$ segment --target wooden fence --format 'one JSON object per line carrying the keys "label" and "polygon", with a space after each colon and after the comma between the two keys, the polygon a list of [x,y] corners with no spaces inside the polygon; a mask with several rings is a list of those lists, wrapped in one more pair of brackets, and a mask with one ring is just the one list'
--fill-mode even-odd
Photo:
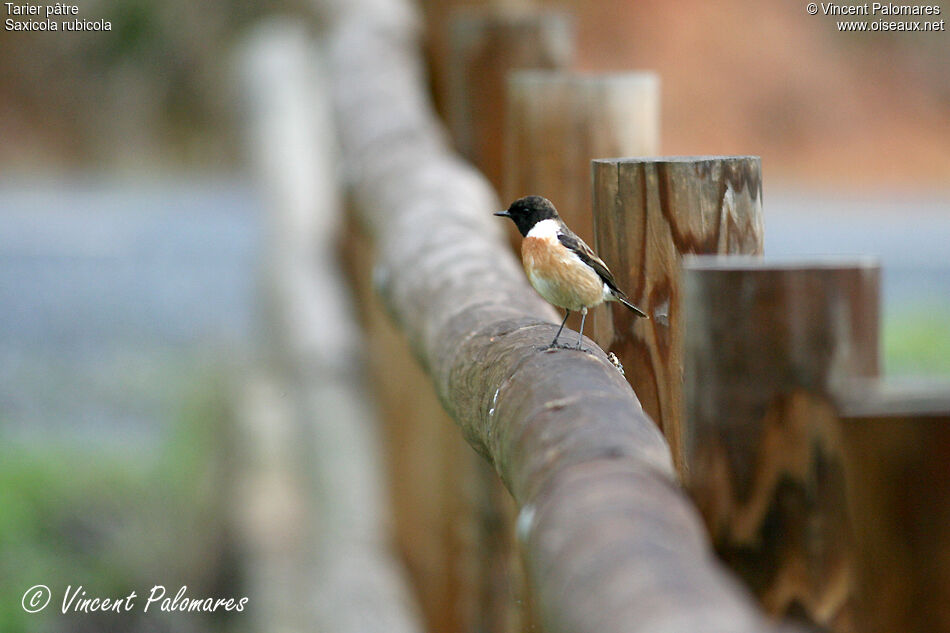
{"label": "wooden fence", "polygon": [[[296,431],[266,441],[274,411],[258,403],[243,425],[251,468],[243,485],[260,509],[238,519],[269,605],[261,630],[377,630],[598,632],[767,632],[817,626],[836,631],[950,631],[946,599],[950,504],[946,481],[948,402],[934,393],[892,394],[879,380],[879,268],[867,261],[763,261],[762,174],[757,157],[604,158],[658,153],[658,81],[654,75],[577,75],[557,72],[569,64],[570,21],[547,13],[467,12],[458,17],[448,105],[459,144],[492,183],[454,153],[432,108],[418,43],[419,17],[399,0],[317,1],[321,29],[315,47],[299,29],[270,26],[246,55],[252,148],[277,217],[269,279],[274,380],[290,384]],[[557,314],[530,289],[495,211],[503,208],[491,185],[515,195],[540,193],[570,201],[565,213],[615,270],[619,282],[653,318],[634,322],[621,310],[597,310],[592,352],[540,350],[556,328]],[[286,569],[296,569],[298,598],[313,604],[312,617],[288,621],[286,598],[267,586]],[[324,277],[340,240],[363,331],[360,348],[339,277]],[[336,177],[344,181],[352,210],[348,223],[333,217]],[[382,421],[375,422],[360,384],[370,376]],[[336,617],[341,609],[359,609],[373,601],[369,617]],[[383,538],[390,510],[398,561]],[[505,79],[503,71],[527,65],[546,68]],[[276,506],[279,522],[268,521],[275,495],[297,500]],[[290,525],[295,547],[280,548]],[[600,347],[619,355],[622,372]],[[520,33],[531,46],[509,46]],[[582,211],[592,199],[593,222]]]}

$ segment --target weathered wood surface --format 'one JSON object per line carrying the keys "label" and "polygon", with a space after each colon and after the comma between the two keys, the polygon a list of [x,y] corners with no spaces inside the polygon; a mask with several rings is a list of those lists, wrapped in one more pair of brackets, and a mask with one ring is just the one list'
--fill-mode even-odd
{"label": "weathered wood surface", "polygon": [[497,533],[507,507],[497,499],[497,477],[468,446],[441,405],[430,380],[417,363],[402,334],[394,327],[373,287],[373,245],[359,227],[351,227],[344,251],[358,296],[367,349],[373,350],[368,360],[383,422],[386,470],[397,545],[405,558],[429,631],[522,631],[529,614],[513,600],[523,592],[517,566],[509,574],[498,577],[499,558],[505,561],[511,550],[509,535]]}
{"label": "weathered wood surface", "polygon": [[596,250],[612,269],[619,285],[635,303],[651,316],[650,320],[637,318],[621,306],[612,306],[595,323],[594,337],[603,348],[616,352],[647,414],[659,425],[670,444],[677,470],[684,477],[682,444],[683,308],[679,261],[685,254],[762,254],[763,239],[761,167],[759,157],[667,157],[659,158],[593,160],[593,198]]}
{"label": "weathered wood surface", "polygon": [[511,73],[508,83],[508,109],[506,134],[505,183],[502,196],[506,204],[525,195],[543,195],[552,201],[567,224],[587,243],[593,245],[592,199],[590,169],[591,159],[618,156],[650,156],[659,152],[659,77],[653,73],[640,72],[592,74],[533,70],[523,70]]}
{"label": "weathered wood surface", "polygon": [[[369,360],[385,423],[386,457],[397,542],[404,555],[430,631],[520,631],[529,629],[532,614],[526,607],[523,573],[520,564],[512,560],[514,549],[512,528],[514,510],[495,474],[468,447],[441,406],[429,379],[420,369],[401,334],[392,325],[372,291],[374,258],[368,255],[373,250],[362,231],[353,230],[348,241],[349,261],[361,299],[360,304],[370,348],[374,351]],[[403,11],[379,14],[405,27],[411,14],[405,6]],[[508,25],[515,30],[523,27],[520,22]]]}
{"label": "weathered wood surface", "polygon": [[376,420],[363,379],[361,342],[335,251],[342,214],[333,145],[325,142],[334,134],[325,81],[313,43],[302,26],[274,20],[259,26],[242,45],[240,59],[249,157],[266,210],[262,280],[261,359],[238,396],[233,497],[237,534],[247,559],[246,579],[254,608],[250,610],[254,630],[288,633],[310,631],[411,633],[422,630],[400,563],[391,550]]}
{"label": "weathered wood surface", "polygon": [[414,0],[413,5],[419,8],[421,41],[424,45],[424,57],[428,73],[428,80],[435,107],[444,120],[449,120],[448,105],[451,99],[449,86],[452,82],[451,55],[454,44],[451,40],[453,33],[449,26],[456,16],[467,11],[478,10],[495,13],[524,14],[538,11],[541,4],[533,0],[480,0],[476,3],[469,0]]}
{"label": "weathered wood surface", "polygon": [[[493,543],[493,551],[480,551],[491,515],[483,500],[496,492],[484,489],[484,467],[459,435],[441,405],[430,380],[415,361],[403,336],[393,327],[379,301],[373,298],[372,285],[381,281],[373,245],[359,227],[350,227],[346,248],[368,339],[369,363],[384,422],[387,473],[397,544],[404,556],[429,630],[450,631],[506,630],[495,626],[500,621],[511,628],[520,624],[521,614],[498,604],[501,600],[484,588],[487,575],[495,573],[498,558],[504,555],[504,544]],[[428,158],[431,150],[442,160],[447,154],[442,127],[429,114],[420,85],[424,80],[420,59],[408,45],[419,29],[413,4],[398,2],[324,1],[313,3],[339,38],[349,38],[352,31],[359,39],[395,38],[396,43],[382,53],[392,58],[375,60],[381,68],[349,65],[351,55],[342,43],[336,53],[341,63],[332,68],[338,75],[367,68],[372,79],[356,74],[337,84],[337,104],[352,102],[357,111],[368,104],[380,109],[372,120],[362,119],[374,127],[358,131],[371,139],[386,138],[385,154],[375,155],[378,147],[348,144],[344,177],[373,182],[363,171],[376,169],[392,158],[403,161],[412,154]],[[409,91],[403,99],[387,101],[391,81],[404,82]],[[399,69],[399,76],[381,80],[376,73],[391,66]],[[402,137],[407,125],[425,131]],[[512,578],[512,596],[519,595],[518,578]],[[428,226],[416,225],[411,229],[428,235]]]}
{"label": "weathered wood surface", "polygon": [[863,633],[950,633],[950,453],[950,385],[904,386],[873,384],[869,388],[850,391],[848,400],[841,404],[845,472],[855,551],[856,628]]}
{"label": "weathered wood surface", "polygon": [[518,69],[563,69],[569,65],[573,56],[573,22],[567,14],[548,10],[512,10],[494,6],[457,12],[451,20],[450,54],[447,117],[454,141],[461,154],[473,162],[499,192],[503,186],[506,121],[506,103],[507,77],[510,71]]}
{"label": "weathered wood surface", "polygon": [[878,372],[879,267],[871,261],[766,263],[757,258],[695,258],[685,260],[684,281],[686,427],[684,441],[688,486],[707,523],[719,555],[744,578],[771,613],[801,617],[841,633],[854,630],[853,553],[847,510],[842,449],[835,398],[836,390],[855,378],[875,376]]}
{"label": "weathered wood surface", "polygon": [[426,99],[412,25],[397,18],[390,21],[382,6],[404,6],[394,0],[373,7],[354,1],[339,6],[326,34],[343,149],[354,198],[377,247],[376,282],[386,303],[434,383],[437,393],[471,445],[493,464],[520,508],[519,533],[544,629],[550,632],[761,632],[775,629],[751,605],[748,597],[712,557],[699,518],[676,483],[668,448],[654,424],[643,414],[630,387],[601,352],[539,351],[554,333],[554,313],[528,286],[517,262],[507,249],[492,211],[500,209],[486,182],[449,153]]}
{"label": "weathered wood surface", "polygon": [[[507,77],[511,70],[529,68],[563,69],[570,63],[573,55],[573,22],[567,14],[554,11],[492,5],[455,12],[450,22],[449,96],[445,110],[454,141],[461,154],[486,176],[497,192],[503,183]],[[527,593],[523,569],[514,538],[516,509],[491,468],[472,468],[470,481],[458,481],[457,495],[478,491],[472,534],[478,542],[474,552],[478,569],[476,581],[482,586],[476,592],[481,598],[478,610],[482,615],[481,629],[501,633],[531,630],[533,614],[525,597]],[[449,425],[440,425],[441,431],[453,434],[455,441],[462,441]],[[477,458],[469,451],[465,458]]]}

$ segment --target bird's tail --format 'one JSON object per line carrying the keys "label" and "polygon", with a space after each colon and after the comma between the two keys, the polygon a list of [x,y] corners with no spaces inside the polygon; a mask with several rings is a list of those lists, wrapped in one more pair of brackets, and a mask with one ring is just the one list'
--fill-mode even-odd
{"label": "bird's tail", "polygon": [[647,314],[642,310],[638,307],[630,302],[623,294],[618,291],[613,293],[614,297],[620,302],[632,311],[639,317],[649,318]]}

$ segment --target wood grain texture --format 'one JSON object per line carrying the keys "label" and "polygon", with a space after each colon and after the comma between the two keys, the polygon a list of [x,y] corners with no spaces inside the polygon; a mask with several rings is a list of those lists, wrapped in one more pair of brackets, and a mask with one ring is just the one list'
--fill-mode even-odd
{"label": "wood grain texture", "polygon": [[660,426],[670,445],[679,474],[685,476],[682,441],[683,308],[679,261],[684,254],[761,254],[763,246],[761,167],[759,157],[672,157],[594,160],[592,164],[594,221],[596,230],[596,250],[614,272],[618,285],[632,301],[650,315],[650,319],[639,319],[621,306],[614,306],[595,322],[595,338],[602,347],[616,352],[647,414]]}
{"label": "wood grain texture", "polygon": [[591,199],[590,160],[603,157],[655,155],[659,150],[659,78],[650,72],[588,74],[524,70],[511,73],[508,84],[505,185],[502,191],[506,204],[525,195],[542,195],[553,202],[562,218],[586,243],[593,244],[593,224],[590,211]]}
{"label": "wood grain texture", "polygon": [[453,15],[450,24],[451,31],[447,116],[451,133],[459,151],[481,171],[498,191],[502,189],[504,173],[504,135],[506,131],[506,94],[508,73],[517,69],[564,69],[572,62],[574,41],[573,22],[568,14],[554,11],[505,9],[499,6],[459,11]]}
{"label": "wood grain texture", "polygon": [[373,279],[387,306],[434,385],[437,394],[471,446],[493,464],[519,508],[518,532],[544,631],[549,633],[760,632],[777,629],[753,608],[748,597],[712,558],[699,517],[675,482],[669,451],[660,433],[642,411],[631,388],[601,351],[540,351],[555,333],[555,312],[530,289],[491,212],[500,208],[487,183],[448,150],[426,99],[413,31],[368,11],[362,2],[351,1],[329,26],[326,37],[334,83],[341,143],[358,212],[373,239],[377,256]]}
{"label": "wood grain texture", "polygon": [[[506,79],[510,71],[521,68],[566,68],[573,56],[573,22],[569,14],[537,8],[490,5],[455,11],[450,19],[448,97],[444,107],[452,136],[458,150],[482,172],[497,190],[502,186],[504,155],[503,137],[506,127]],[[481,615],[481,629],[500,632],[528,630],[532,624],[523,569],[513,538],[515,510],[495,475],[486,467],[471,470],[471,481],[457,481],[463,489],[458,494],[474,496],[478,507],[469,531],[477,542],[473,552],[478,569],[477,605]],[[444,433],[454,433],[450,426],[440,425]],[[458,630],[435,626],[434,630]]]}
{"label": "wood grain texture", "polygon": [[435,106],[443,119],[448,120],[450,116],[447,110],[452,99],[450,92],[452,69],[453,30],[451,25],[457,15],[467,12],[482,12],[496,14],[527,14],[536,12],[545,5],[551,11],[563,10],[563,6],[552,6],[548,3],[539,3],[535,0],[479,0],[475,3],[471,0],[417,0],[412,4],[418,7],[422,15],[421,24],[425,58],[430,77],[428,81]]}
{"label": "wood grain texture", "polygon": [[912,633],[950,633],[950,384],[910,388],[881,385],[858,390],[843,407],[842,427],[848,500],[855,541],[855,586],[858,630],[867,633],[903,632]]}
{"label": "wood grain texture", "polygon": [[368,363],[383,423],[382,429],[389,496],[396,542],[405,562],[429,631],[520,631],[531,616],[510,598],[524,593],[520,568],[507,565],[514,545],[499,531],[513,524],[514,511],[498,499],[497,478],[458,433],[402,335],[393,324],[373,287],[374,247],[362,230],[350,225],[344,251],[357,296],[368,349],[372,350]]}
{"label": "wood grain texture", "polygon": [[878,371],[879,268],[871,261],[765,263],[759,258],[686,258],[684,265],[685,373],[686,407],[684,441],[688,487],[706,521],[719,555],[744,578],[770,612],[813,622],[841,633],[854,631],[853,559],[836,396],[837,389],[854,378],[875,376]]}

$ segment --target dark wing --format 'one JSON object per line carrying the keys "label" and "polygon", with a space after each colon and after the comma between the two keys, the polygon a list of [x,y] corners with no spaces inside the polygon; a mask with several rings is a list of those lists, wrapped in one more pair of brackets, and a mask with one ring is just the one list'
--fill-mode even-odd
{"label": "dark wing", "polygon": [[646,313],[628,301],[624,292],[617,287],[614,277],[604,262],[577,236],[563,225],[558,232],[558,239],[560,243],[578,256],[582,261],[593,269],[610,289],[618,300],[641,317],[647,317]]}
{"label": "dark wing", "polygon": [[617,286],[613,275],[606,265],[592,250],[584,241],[568,229],[563,226],[558,232],[558,239],[560,243],[573,252],[586,264],[594,269],[608,287],[620,296],[624,296]]}

